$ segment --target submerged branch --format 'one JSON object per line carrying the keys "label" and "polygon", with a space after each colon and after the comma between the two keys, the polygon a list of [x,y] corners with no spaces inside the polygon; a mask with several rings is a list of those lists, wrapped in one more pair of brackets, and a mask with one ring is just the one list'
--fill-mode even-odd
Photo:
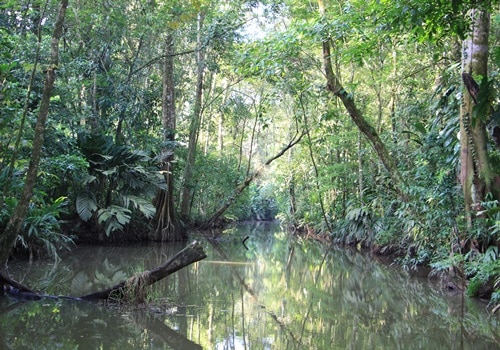
{"label": "submerged branch", "polygon": [[41,299],[41,295],[33,291],[28,287],[14,280],[5,274],[0,272],[0,296],[5,295],[10,295],[18,299],[27,300],[37,300]]}

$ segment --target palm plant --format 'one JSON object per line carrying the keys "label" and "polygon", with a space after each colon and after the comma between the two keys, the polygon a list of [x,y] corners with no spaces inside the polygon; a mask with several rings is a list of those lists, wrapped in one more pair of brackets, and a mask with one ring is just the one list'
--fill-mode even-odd
{"label": "palm plant", "polygon": [[128,146],[115,144],[109,136],[80,134],[78,140],[78,146],[89,163],[88,173],[83,181],[81,191],[77,194],[76,205],[77,212],[81,219],[91,224],[99,233],[99,240],[104,240],[104,234],[109,237],[113,232],[122,230],[132,219],[134,214],[139,214],[149,220],[155,215],[155,208],[150,201],[144,197],[151,198],[157,189],[164,189],[165,185],[162,174],[154,166],[150,157],[142,151],[133,150]]}

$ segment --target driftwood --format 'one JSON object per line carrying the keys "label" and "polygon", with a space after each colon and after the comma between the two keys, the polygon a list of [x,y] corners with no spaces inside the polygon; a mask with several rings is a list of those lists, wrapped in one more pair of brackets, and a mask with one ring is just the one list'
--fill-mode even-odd
{"label": "driftwood", "polygon": [[138,274],[107,289],[80,297],[83,300],[99,300],[108,299],[112,300],[119,299],[129,299],[133,298],[140,302],[144,295],[144,288],[193,263],[207,258],[199,242],[195,241],[189,245],[159,266],[151,270]]}
{"label": "driftwood", "polygon": [[79,297],[74,297],[54,296],[37,293],[25,286],[0,273],[0,294],[8,294],[17,299],[32,300],[38,300],[42,298],[63,298],[77,300],[83,300],[94,301],[101,300],[120,301],[122,300],[138,302],[143,301],[145,294],[145,288],[187,266],[203,259],[207,257],[201,246],[197,241],[194,241],[162,264],[153,269],[137,274],[126,280],[121,282],[110,288]]}

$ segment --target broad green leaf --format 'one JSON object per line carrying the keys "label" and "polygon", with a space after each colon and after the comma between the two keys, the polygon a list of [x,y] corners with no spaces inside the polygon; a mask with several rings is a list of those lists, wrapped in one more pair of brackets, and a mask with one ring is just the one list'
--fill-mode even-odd
{"label": "broad green leaf", "polygon": [[82,220],[87,221],[91,218],[93,214],[98,208],[96,202],[95,195],[85,192],[78,195],[76,202],[76,209],[78,214]]}

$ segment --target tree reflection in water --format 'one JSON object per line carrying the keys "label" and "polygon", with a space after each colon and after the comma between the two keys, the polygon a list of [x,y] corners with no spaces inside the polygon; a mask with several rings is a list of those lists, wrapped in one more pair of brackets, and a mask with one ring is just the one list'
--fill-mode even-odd
{"label": "tree reflection in water", "polygon": [[[215,243],[204,242],[208,258],[174,274],[165,281],[153,287],[154,303],[144,308],[111,308],[93,304],[62,301],[48,301],[0,305],[0,331],[5,347],[19,348],[60,347],[64,348],[149,349],[159,348],[206,349],[378,349],[399,348],[410,349],[459,348],[498,349],[498,317],[488,317],[483,306],[473,300],[465,299],[465,314],[462,318],[460,297],[446,295],[423,278],[413,277],[396,267],[387,266],[367,256],[347,249],[329,248],[314,242],[292,238],[276,224],[262,225],[242,225],[226,230]],[[183,247],[163,244],[142,244],[122,247],[78,247],[57,266],[20,264],[10,266],[12,274],[29,285],[52,294],[82,295],[116,279],[154,266]],[[248,250],[240,243],[245,236],[251,236],[245,243]]]}

